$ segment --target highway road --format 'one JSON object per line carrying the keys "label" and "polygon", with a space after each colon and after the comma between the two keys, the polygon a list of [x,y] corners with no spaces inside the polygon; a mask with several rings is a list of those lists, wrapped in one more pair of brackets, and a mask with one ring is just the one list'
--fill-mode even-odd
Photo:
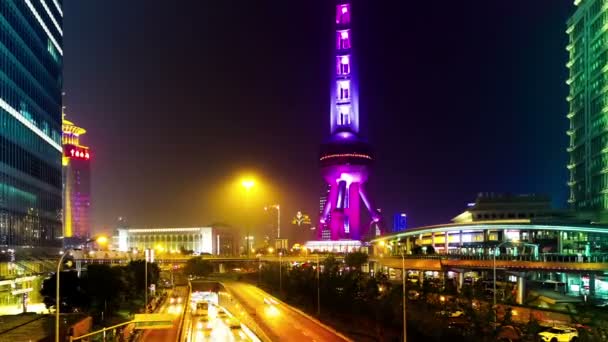
{"label": "highway road", "polygon": [[268,334],[273,340],[282,341],[313,341],[317,342],[330,341],[348,341],[347,339],[311,318],[298,312],[288,305],[278,301],[271,295],[253,285],[240,282],[223,282],[233,295],[242,305],[255,312],[255,320]]}
{"label": "highway road", "polygon": [[[224,317],[219,317],[218,312],[219,308],[214,305],[210,305],[207,318],[205,319],[201,316],[192,316],[192,324],[190,328],[190,333],[188,341],[198,342],[209,341],[225,342],[242,341],[252,341],[242,329],[243,328],[230,328],[229,323],[232,318],[227,315]],[[233,323],[238,323],[238,321],[233,321]]]}
{"label": "highway road", "polygon": [[176,341],[178,330],[179,321],[185,304],[185,299],[187,295],[187,287],[176,287],[173,291],[172,296],[176,296],[183,301],[180,303],[173,303],[168,299],[163,303],[157,313],[166,313],[174,315],[173,326],[171,329],[146,330],[142,337],[143,341],[155,342]]}

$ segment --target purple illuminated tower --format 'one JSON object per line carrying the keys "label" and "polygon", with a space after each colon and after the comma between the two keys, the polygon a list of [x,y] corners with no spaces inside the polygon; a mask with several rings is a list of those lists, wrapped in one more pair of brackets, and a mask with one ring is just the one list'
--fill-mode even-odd
{"label": "purple illuminated tower", "polygon": [[[321,214],[319,228],[329,224],[331,240],[349,239],[354,240],[359,240],[371,224],[380,220],[381,216],[372,204],[365,188],[366,183],[373,158],[368,143],[359,137],[358,84],[356,69],[356,61],[352,47],[351,4],[346,0],[337,0],[336,9],[335,42],[335,70],[332,74],[330,118],[330,139],[321,147],[320,162],[322,176],[330,187],[329,197]],[[371,217],[372,223],[361,225],[359,196],[361,198]],[[323,229],[319,229],[317,234],[321,234]]]}

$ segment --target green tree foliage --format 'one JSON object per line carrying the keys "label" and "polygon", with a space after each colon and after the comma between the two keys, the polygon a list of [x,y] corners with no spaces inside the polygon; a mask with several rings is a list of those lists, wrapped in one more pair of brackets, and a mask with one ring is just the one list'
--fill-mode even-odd
{"label": "green tree foliage", "polygon": [[213,272],[213,265],[208,261],[200,257],[196,257],[188,260],[184,268],[184,273],[188,275],[197,276],[201,276],[203,277],[208,275]]}
{"label": "green tree foliage", "polygon": [[[145,266],[143,261],[133,261],[126,266],[91,265],[78,277],[76,271],[61,271],[61,312],[85,311],[90,312],[97,318],[103,310],[106,318],[120,307],[125,306],[134,309],[141,306],[144,295],[144,270]],[[53,275],[44,281],[40,292],[43,297],[43,301],[48,308],[55,306],[56,286],[56,277]],[[160,268],[154,263],[148,263],[148,284],[156,284],[160,274]]]}
{"label": "green tree foliage", "polygon": [[346,265],[352,269],[360,271],[363,264],[366,264],[368,261],[368,254],[361,252],[353,252],[355,253],[350,253],[345,256],[345,261]]}
{"label": "green tree foliage", "polygon": [[130,293],[129,282],[130,278],[128,273],[124,267],[113,267],[109,265],[98,265],[92,264],[87,267],[87,271],[84,278],[86,285],[86,293],[90,298],[91,308],[96,312],[104,312],[106,316],[121,306],[119,305],[126,301],[127,297]]}
{"label": "green tree foliage", "polygon": [[[144,260],[137,260],[135,261],[131,261],[127,266],[127,271],[132,277],[132,286],[137,289],[142,289],[137,291],[137,293],[140,293],[143,299],[143,290],[145,287],[145,270],[146,266]],[[148,279],[147,277],[148,284],[157,284],[160,276],[160,269],[156,263],[147,263]]]}
{"label": "green tree foliage", "polygon": [[[89,302],[88,297],[84,290],[84,283],[82,279],[78,277],[76,271],[63,271],[60,276],[60,310],[63,312],[73,312],[81,309],[85,309],[89,307]],[[47,308],[55,307],[56,303],[56,275],[52,275],[51,277],[44,280],[41,291],[40,292],[43,297],[43,301]]]}

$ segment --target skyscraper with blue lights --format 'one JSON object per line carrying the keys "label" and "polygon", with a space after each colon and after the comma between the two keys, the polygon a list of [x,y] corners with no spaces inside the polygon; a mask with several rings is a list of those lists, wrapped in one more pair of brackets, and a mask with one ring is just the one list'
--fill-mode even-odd
{"label": "skyscraper with blue lights", "polygon": [[62,93],[62,0],[1,0],[0,5],[0,246],[20,247],[60,246],[62,233],[62,178],[61,111]]}

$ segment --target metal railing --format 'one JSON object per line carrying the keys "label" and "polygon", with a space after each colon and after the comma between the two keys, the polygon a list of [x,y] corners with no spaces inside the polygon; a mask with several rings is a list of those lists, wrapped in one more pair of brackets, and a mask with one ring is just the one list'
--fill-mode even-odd
{"label": "metal railing", "polygon": [[[513,255],[500,254],[496,256],[496,260],[509,261],[521,261],[544,262],[586,263],[608,263],[608,254],[593,254],[588,256],[567,254],[542,253],[544,254],[533,255],[531,254]],[[461,254],[451,253],[449,254],[413,254],[405,255],[405,259],[416,259],[439,260],[485,260],[492,261],[494,258],[492,254]],[[401,258],[401,255],[392,255],[389,257]]]}

